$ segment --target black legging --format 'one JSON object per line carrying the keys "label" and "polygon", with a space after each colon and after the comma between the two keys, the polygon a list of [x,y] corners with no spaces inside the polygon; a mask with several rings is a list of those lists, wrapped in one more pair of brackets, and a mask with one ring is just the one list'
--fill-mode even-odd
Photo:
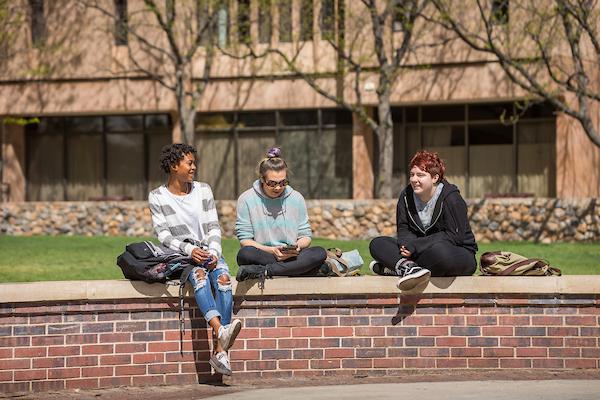
{"label": "black legging", "polygon": [[[476,265],[475,254],[464,248],[456,246],[449,242],[443,241],[434,244],[413,260],[421,267],[425,268],[431,271],[432,276],[467,276],[471,275],[475,272],[477,264]],[[394,237],[375,237],[370,243],[370,252],[373,258],[385,266],[393,269],[398,261],[403,257],[400,255],[398,243]]]}
{"label": "black legging", "polygon": [[252,246],[243,246],[237,254],[237,261],[238,265],[247,265],[251,264],[267,266],[272,276],[294,276],[315,275],[325,260],[327,256],[325,249],[318,247],[311,247],[301,250],[297,257],[283,261],[277,261],[274,255]]}

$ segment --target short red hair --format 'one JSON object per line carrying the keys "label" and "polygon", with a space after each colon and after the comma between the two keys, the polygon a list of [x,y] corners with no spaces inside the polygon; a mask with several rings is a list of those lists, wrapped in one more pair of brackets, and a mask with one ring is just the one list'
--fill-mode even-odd
{"label": "short red hair", "polygon": [[445,172],[445,165],[444,161],[440,158],[437,152],[430,152],[423,150],[416,153],[411,160],[409,166],[409,170],[416,166],[420,169],[424,171],[429,173],[433,178],[435,175],[439,175],[438,183],[443,180]]}

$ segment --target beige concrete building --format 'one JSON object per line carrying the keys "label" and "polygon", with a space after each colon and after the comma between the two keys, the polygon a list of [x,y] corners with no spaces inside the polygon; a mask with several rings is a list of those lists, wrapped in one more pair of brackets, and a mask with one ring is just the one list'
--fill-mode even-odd
{"label": "beige concrete building", "polygon": [[[161,146],[181,139],[174,93],[138,71],[128,55],[140,50],[133,37],[118,30],[118,24],[128,24],[133,30],[142,1],[99,1],[117,17],[117,21],[76,1],[19,1],[15,2],[13,14],[23,16],[13,34],[4,36],[0,98],[0,116],[9,117],[2,126],[2,188],[4,201],[75,201],[104,198],[144,199],[148,191],[164,180],[156,163]],[[398,194],[407,181],[407,164],[414,151],[423,148],[439,152],[448,164],[448,180],[458,185],[465,197],[475,198],[490,194],[530,193],[540,197],[600,197],[600,150],[593,145],[576,122],[542,102],[530,106],[513,124],[502,118],[520,109],[514,102],[526,96],[509,82],[497,64],[455,42],[442,41],[434,28],[420,26],[424,41],[434,38],[440,42],[412,53],[395,84],[391,101],[394,126],[394,193]],[[217,199],[235,199],[255,179],[255,166],[268,146],[279,144],[292,169],[291,184],[308,198],[372,198],[377,155],[374,135],[367,126],[355,115],[318,94],[299,75],[291,73],[275,55],[253,60],[216,54],[209,84],[197,104],[196,143],[199,154],[199,179],[210,183]],[[346,42],[369,65],[360,83],[362,100],[375,116],[377,79],[368,26],[360,24],[359,2],[335,0],[254,1],[220,1],[213,32],[222,47],[240,55],[247,40],[258,51],[274,46],[289,54],[299,53],[298,62],[326,89],[352,102],[356,92],[336,75],[338,60],[325,38],[344,32]],[[202,47],[191,63],[195,76],[200,77],[205,59]],[[168,45],[150,28],[141,36],[157,47]],[[164,59],[149,62],[157,68],[168,64]],[[329,20],[330,14],[345,18]]]}

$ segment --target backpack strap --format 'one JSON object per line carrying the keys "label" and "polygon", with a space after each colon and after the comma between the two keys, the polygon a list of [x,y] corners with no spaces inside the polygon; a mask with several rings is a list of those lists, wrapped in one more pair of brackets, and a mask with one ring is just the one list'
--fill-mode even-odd
{"label": "backpack strap", "polygon": [[529,258],[531,259],[526,259],[518,262],[514,264],[507,268],[498,275],[509,275],[518,268],[524,265],[531,264],[529,263],[536,262],[532,265],[535,267],[538,263],[542,263],[542,266],[545,265],[543,260],[536,258]]}
{"label": "backpack strap", "polygon": [[179,286],[179,316],[180,338],[180,353],[183,354],[183,337],[185,332],[184,307],[184,292],[185,286],[190,275],[195,266],[190,264],[185,267],[181,275]]}
{"label": "backpack strap", "polygon": [[[343,253],[341,249],[337,248],[328,248],[327,251],[327,256],[333,258],[342,265],[342,271],[338,271],[335,265],[330,265],[330,269],[331,269],[333,273],[341,277],[346,276],[349,270],[349,266],[346,260],[343,259],[342,256]],[[327,264],[327,259],[326,262]]]}

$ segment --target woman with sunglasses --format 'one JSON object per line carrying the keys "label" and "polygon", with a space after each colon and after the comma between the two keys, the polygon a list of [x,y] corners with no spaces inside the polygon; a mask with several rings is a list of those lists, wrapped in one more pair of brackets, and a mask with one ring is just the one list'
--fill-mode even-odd
{"label": "woman with sunglasses", "polygon": [[276,276],[311,276],[316,274],[326,258],[326,251],[320,247],[310,247],[312,234],[309,222],[305,201],[302,195],[291,187],[287,178],[288,167],[278,147],[273,147],[267,151],[267,156],[260,161],[258,167],[259,178],[254,182],[252,187],[243,193],[238,199],[237,208],[236,233],[241,245],[237,258],[239,269],[236,278],[239,282],[248,279],[261,279],[260,285],[264,284],[264,279]]}

